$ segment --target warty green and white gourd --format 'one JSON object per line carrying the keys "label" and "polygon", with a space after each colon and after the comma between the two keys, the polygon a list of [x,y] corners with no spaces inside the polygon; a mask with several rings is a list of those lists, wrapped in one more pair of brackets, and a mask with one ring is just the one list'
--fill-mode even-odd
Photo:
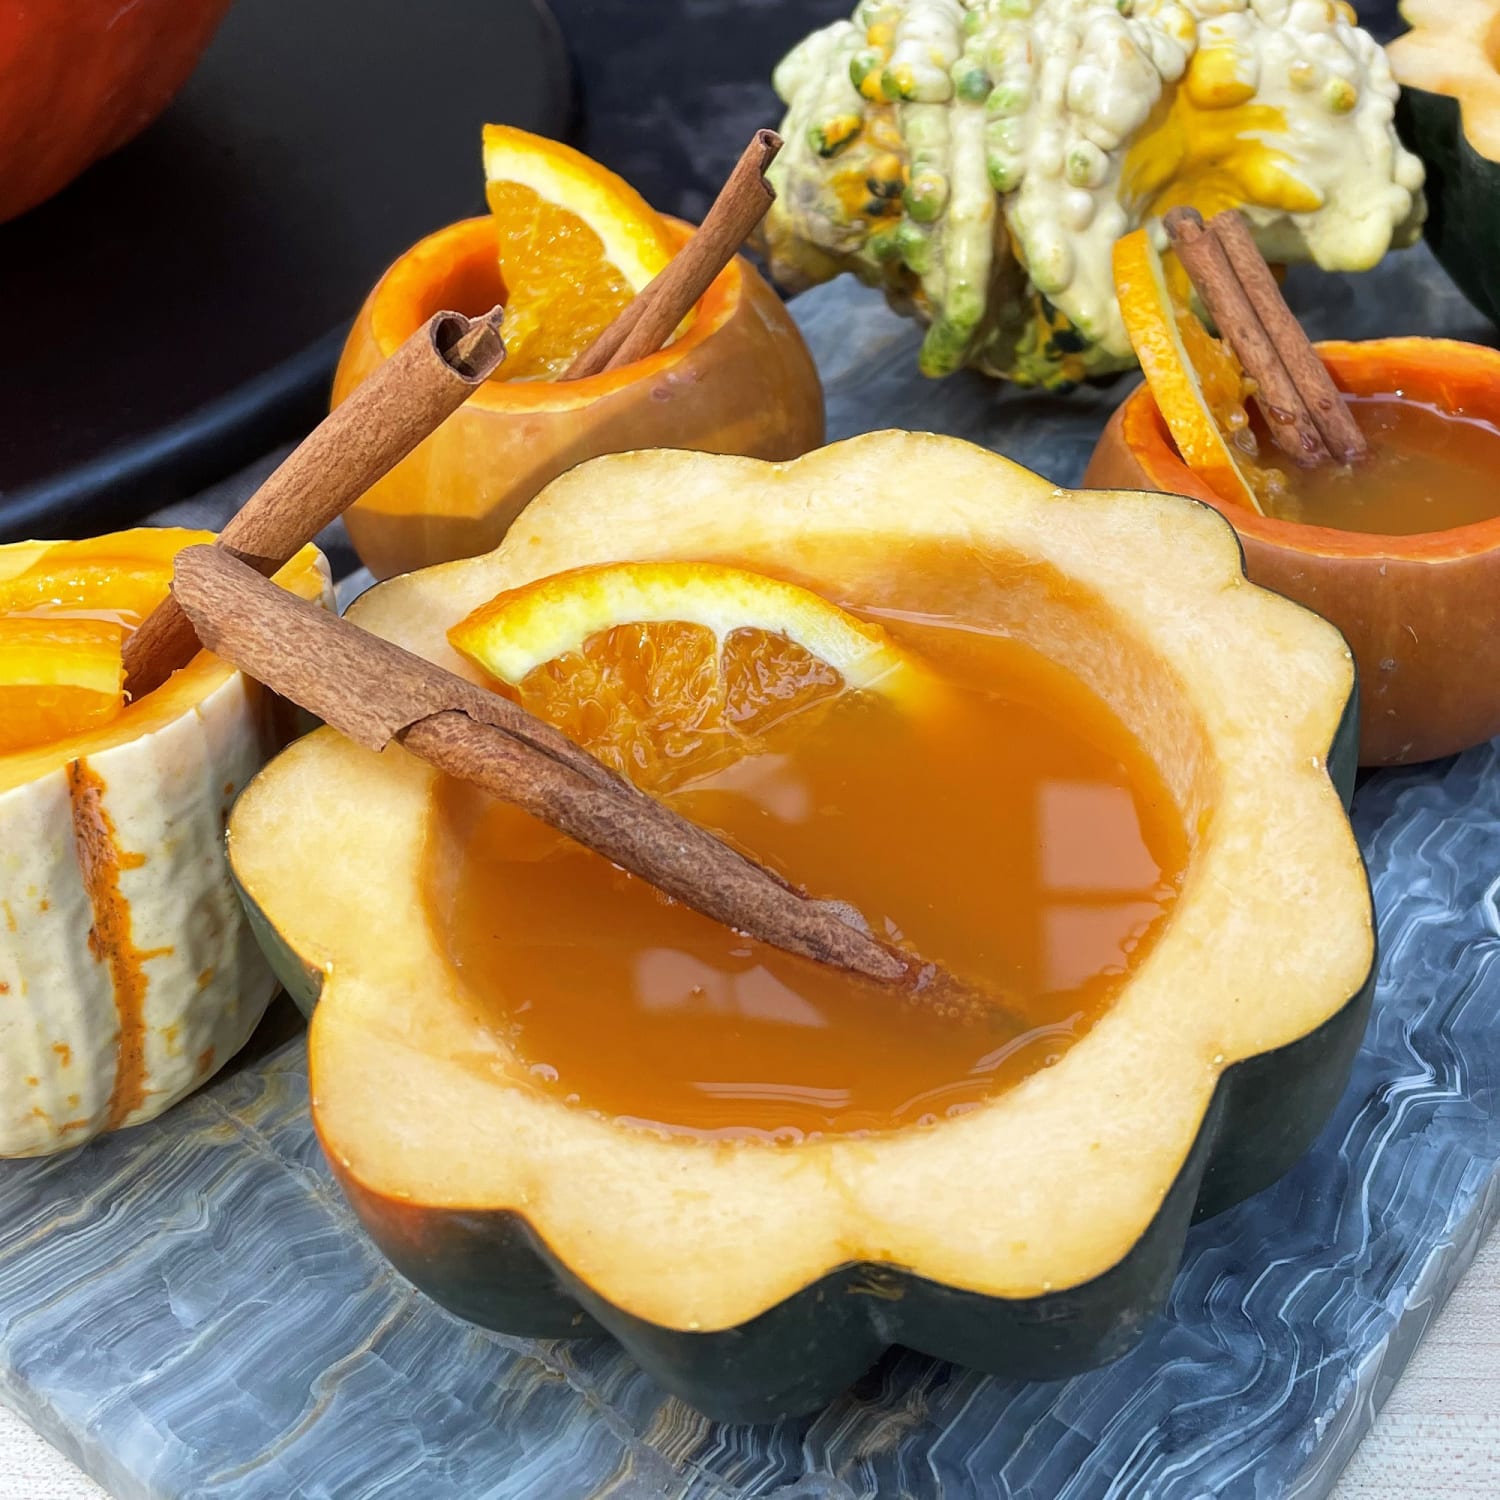
{"label": "warty green and white gourd", "polygon": [[773,82],[786,105],[785,148],[769,173],[779,193],[762,231],[774,276],[796,289],[851,270],[929,325],[919,363],[930,376],[969,366],[1027,384],[1062,386],[1134,363],[1111,283],[1111,249],[1117,238],[1175,206],[1244,210],[1268,259],[1284,263],[1308,259],[1329,270],[1364,270],[1418,236],[1424,214],[1422,164],[1400,144],[1392,122],[1398,90],[1383,52],[1343,0],[861,0],[852,17],[811,34],[778,65]]}

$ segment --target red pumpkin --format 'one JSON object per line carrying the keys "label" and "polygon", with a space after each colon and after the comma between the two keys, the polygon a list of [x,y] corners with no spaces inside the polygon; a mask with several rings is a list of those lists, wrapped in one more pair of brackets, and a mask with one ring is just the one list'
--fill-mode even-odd
{"label": "red pumpkin", "polygon": [[125,144],[157,117],[187,80],[230,4],[225,0],[0,0],[0,221],[8,220],[58,192],[94,161]]}

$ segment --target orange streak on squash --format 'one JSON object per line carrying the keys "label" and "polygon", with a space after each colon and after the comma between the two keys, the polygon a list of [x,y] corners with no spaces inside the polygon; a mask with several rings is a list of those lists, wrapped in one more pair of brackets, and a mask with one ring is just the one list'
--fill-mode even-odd
{"label": "orange streak on squash", "polygon": [[170,948],[140,951],[134,944],[130,906],[119,887],[120,872],[143,865],[146,857],[119,849],[115,828],[103,801],[105,782],[82,758],[68,764],[67,773],[75,842],[84,883],[94,918],[88,941],[95,960],[109,965],[119,1025],[115,1078],[107,1110],[107,1129],[116,1128],[145,1101],[145,1004],[148,982],[143,966],[147,960],[170,953]]}

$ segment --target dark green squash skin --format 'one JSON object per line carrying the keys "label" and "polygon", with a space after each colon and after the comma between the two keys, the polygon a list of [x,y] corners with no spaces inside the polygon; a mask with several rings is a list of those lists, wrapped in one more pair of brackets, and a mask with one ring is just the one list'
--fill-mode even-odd
{"label": "dark green squash skin", "polygon": [[[1126,1353],[1166,1304],[1190,1224],[1222,1211],[1274,1182],[1310,1147],[1343,1092],[1368,1019],[1375,980],[1374,958],[1366,981],[1331,1018],[1301,1039],[1230,1067],[1222,1074],[1191,1151],[1152,1222],[1117,1265],[1088,1283],[1033,1298],[1005,1299],[952,1288],[886,1265],[845,1264],[735,1329],[699,1334],[660,1327],[614,1307],[568,1270],[522,1216],[508,1210],[442,1208],[391,1200],[367,1188],[328,1154],[350,1205],[377,1246],[414,1285],[459,1317],[500,1332],[543,1339],[612,1334],[662,1386],[717,1421],[761,1423],[818,1409],[852,1385],[893,1344],[1008,1378],[1054,1380],[1104,1364]],[[236,880],[256,933],[278,975],[300,1007],[310,1015],[322,977],[291,949]],[[1326,762],[1346,809],[1352,797],[1357,759],[1357,685],[1346,706]]]}
{"label": "dark green squash skin", "polygon": [[245,912],[254,937],[276,978],[304,1016],[310,1020],[321,990],[323,976],[320,970],[303,960],[273,925],[241,882],[234,868],[231,850],[228,866],[232,884]]}
{"label": "dark green squash skin", "polygon": [[1425,163],[1429,217],[1423,231],[1437,258],[1470,302],[1493,322],[1500,325],[1500,164],[1481,155],[1464,134],[1460,105],[1455,98],[1403,86],[1397,107],[1396,122],[1402,141]]}

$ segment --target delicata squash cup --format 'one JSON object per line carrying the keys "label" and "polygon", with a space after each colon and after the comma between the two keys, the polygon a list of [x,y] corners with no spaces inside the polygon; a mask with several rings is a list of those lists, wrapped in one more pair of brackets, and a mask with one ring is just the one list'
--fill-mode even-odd
{"label": "delicata squash cup", "polygon": [[[1064,492],[1004,459],[949,438],[887,431],[839,443],[787,464],[670,451],[598,458],[551,484],[491,554],[403,576],[369,592],[350,611],[359,624],[470,677],[445,631],[497,592],[579,566],[637,559],[719,560],[787,578],[839,602],[940,614],[1024,639],[1081,677],[1129,727],[1161,769],[1191,846],[1183,887],[1161,933],[1092,1030],[1049,1066],[959,1117],[862,1136],[809,1138],[793,1146],[665,1138],[548,1096],[467,994],[424,894],[424,845],[435,836],[435,772],[398,747],[374,754],[325,729],[298,741],[253,781],[230,819],[230,864],[283,980],[309,1010],[312,1111],[323,1149],[366,1230],[402,1272],[447,1308],[484,1326],[536,1337],[613,1333],[661,1383],[716,1418],[763,1421],[826,1403],[895,1342],[1007,1376],[1056,1378],[1122,1354],[1164,1303],[1189,1224],[1269,1184],[1309,1145],[1342,1090],[1367,1017],[1375,947],[1368,885],[1342,802],[1352,789],[1354,668],[1345,644],[1324,620],[1245,581],[1233,532],[1213,511],[1167,495]],[[310,846],[327,851],[317,862],[287,856]]]}
{"label": "delicata squash cup", "polygon": [[[345,513],[346,526],[359,557],[379,578],[486,551],[499,542],[517,513],[545,484],[578,462],[604,453],[659,445],[772,459],[792,458],[823,442],[823,397],[815,366],[791,315],[747,260],[737,256],[711,284],[690,327],[673,344],[634,364],[576,381],[507,381],[503,369]],[[435,311],[445,308],[477,314],[504,300],[490,217],[454,223],[419,242],[386,271],[358,314],[335,375],[335,406]],[[690,226],[668,220],[675,246],[691,237]]]}
{"label": "delicata squash cup", "polygon": [[[213,1075],[246,1041],[277,987],[232,889],[223,852],[223,832],[232,800],[266,759],[292,736],[292,713],[266,691],[206,652],[167,682],[96,728],[0,755],[0,1157],[42,1155],[78,1145],[101,1132],[150,1120]],[[61,587],[84,590],[79,602],[97,611],[141,613],[166,592],[174,552],[208,533],[141,529],[81,543],[24,542],[0,547],[0,618]],[[332,599],[327,567],[317,549],[306,548],[277,577],[302,597]],[[21,688],[0,691],[8,715],[25,710]]]}
{"label": "delicata squash cup", "polygon": [[[1500,518],[1447,530],[1401,536],[1366,534],[1273,519],[1224,501],[1184,464],[1150,391],[1142,384],[1117,408],[1096,447],[1083,480],[1086,487],[1148,489],[1191,496],[1219,510],[1239,533],[1249,578],[1313,609],[1339,627],[1354,652],[1360,675],[1360,760],[1367,765],[1401,765],[1447,755],[1486,741],[1500,732],[1500,633],[1495,624],[1495,599],[1500,596]],[[1500,424],[1500,350],[1441,339],[1408,337],[1355,342],[1327,342],[1315,346],[1340,388],[1355,393],[1403,392],[1406,397]]]}

